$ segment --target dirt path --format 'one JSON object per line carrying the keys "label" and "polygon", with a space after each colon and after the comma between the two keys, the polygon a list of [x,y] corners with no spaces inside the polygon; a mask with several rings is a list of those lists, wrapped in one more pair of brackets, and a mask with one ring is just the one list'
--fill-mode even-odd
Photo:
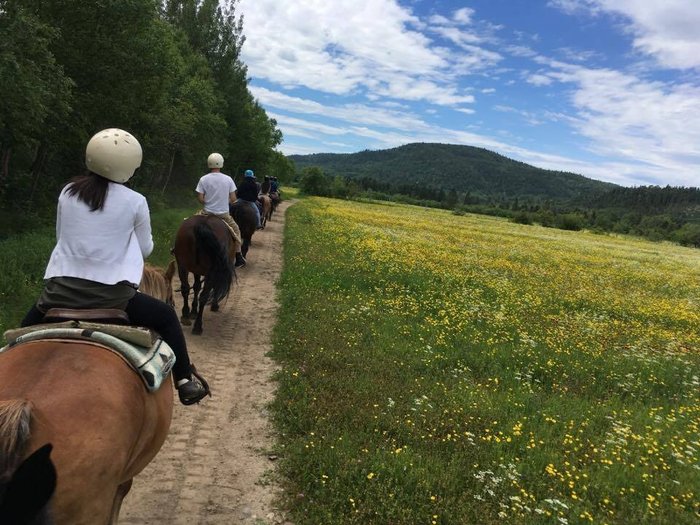
{"label": "dirt path", "polygon": [[238,271],[238,282],[226,304],[216,313],[205,310],[202,336],[192,336],[187,326],[185,330],[192,360],[209,381],[213,395],[198,406],[184,407],[177,402],[169,437],[156,458],[135,480],[122,508],[120,524],[250,524],[261,525],[286,523],[283,515],[272,506],[277,490],[269,476],[275,464],[270,458],[272,442],[266,408],[274,393],[274,383],[270,380],[276,365],[265,355],[271,348],[270,336],[278,312],[274,286],[282,268],[282,241],[285,211],[289,203],[283,202],[266,228],[254,235],[246,267]]}

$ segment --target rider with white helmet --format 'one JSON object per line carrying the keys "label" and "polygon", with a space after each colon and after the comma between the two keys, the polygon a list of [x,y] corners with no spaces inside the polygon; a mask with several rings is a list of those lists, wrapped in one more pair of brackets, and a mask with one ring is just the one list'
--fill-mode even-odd
{"label": "rider with white helmet", "polygon": [[229,227],[234,241],[236,255],[235,266],[240,268],[246,264],[241,251],[242,247],[240,229],[231,216],[229,210],[229,204],[236,202],[236,185],[231,177],[221,172],[224,164],[224,157],[218,153],[210,153],[207,162],[210,172],[201,177],[196,187],[197,197],[203,208],[199,213],[205,215],[214,215],[225,221]]}
{"label": "rider with white helmet", "polygon": [[145,197],[124,185],[141,165],[142,150],[137,138],[122,129],[110,128],[99,132],[91,138],[86,147],[85,160],[88,172],[71,180],[63,189],[59,197],[57,213],[57,243],[51,255],[44,277],[47,281],[37,304],[31,308],[22,322],[22,326],[41,323],[46,311],[51,308],[114,308],[124,310],[133,324],[153,328],[177,355],[173,373],[181,403],[189,405],[197,402],[208,394],[208,388],[193,373],[180,323],[172,307],[150,296],[136,292],[142,277],[145,259],[153,249],[149,209]]}

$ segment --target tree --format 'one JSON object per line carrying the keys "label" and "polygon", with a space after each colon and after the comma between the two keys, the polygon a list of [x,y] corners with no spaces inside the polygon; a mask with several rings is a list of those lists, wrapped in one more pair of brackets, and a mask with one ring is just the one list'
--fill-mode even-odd
{"label": "tree", "polygon": [[277,177],[282,182],[287,183],[293,181],[295,177],[295,167],[293,162],[280,152],[276,150],[272,152],[269,168],[269,175]]}
{"label": "tree", "polygon": [[682,245],[700,248],[700,223],[687,223],[673,233],[673,238]]}
{"label": "tree", "polygon": [[322,171],[319,167],[312,166],[303,169],[301,176],[300,188],[301,192],[310,195],[314,195],[325,196],[329,194],[329,181]]}
{"label": "tree", "polygon": [[454,189],[450,189],[448,193],[447,193],[444,201],[445,203],[445,207],[450,209],[455,207],[458,201],[458,195],[456,190]]}
{"label": "tree", "polygon": [[217,0],[166,0],[162,11],[166,19],[184,32],[194,52],[201,54],[211,69],[217,92],[221,99],[219,110],[226,124],[223,130],[225,136],[224,143],[216,146],[225,156],[234,177],[249,168],[268,173],[274,160],[273,150],[283,140],[275,119],[270,119],[249,91],[247,83],[247,69],[240,59],[241,48],[245,41],[242,18],[236,16],[235,7],[239,0],[228,0],[221,2]]}
{"label": "tree", "polygon": [[10,179],[10,162],[13,151],[18,150],[21,156],[16,165],[19,172],[28,171],[36,159],[36,146],[46,134],[49,125],[62,119],[70,111],[72,81],[66,76],[50,50],[51,43],[57,38],[58,32],[43,22],[22,3],[5,0],[0,0],[0,101],[0,154],[1,162],[0,175],[5,185]]}

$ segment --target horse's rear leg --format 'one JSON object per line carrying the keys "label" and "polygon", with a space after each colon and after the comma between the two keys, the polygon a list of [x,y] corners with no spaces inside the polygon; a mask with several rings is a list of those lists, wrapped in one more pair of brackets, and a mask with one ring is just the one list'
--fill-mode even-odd
{"label": "horse's rear leg", "polygon": [[122,503],[124,498],[128,493],[132,485],[133,479],[131,479],[118,486],[117,491],[115,495],[113,504],[112,509],[112,513],[109,525],[116,525],[118,522],[119,515]]}
{"label": "horse's rear leg", "polygon": [[180,291],[183,299],[183,303],[180,320],[183,325],[191,325],[190,317],[189,296],[190,287],[188,279],[188,271],[184,267],[184,265],[178,264],[178,275],[181,283],[181,287]]}
{"label": "horse's rear leg", "polygon": [[202,308],[206,302],[201,300],[200,293],[201,287],[202,285],[201,280],[201,276],[197,275],[194,275],[193,291],[193,295],[192,308],[189,316],[191,320],[201,317],[198,313],[201,304]]}
{"label": "horse's rear leg", "polygon": [[211,287],[205,279],[204,285],[201,293],[199,297],[199,307],[197,311],[197,314],[192,331],[192,334],[197,335],[201,335],[203,331],[202,321],[203,313],[211,291]]}

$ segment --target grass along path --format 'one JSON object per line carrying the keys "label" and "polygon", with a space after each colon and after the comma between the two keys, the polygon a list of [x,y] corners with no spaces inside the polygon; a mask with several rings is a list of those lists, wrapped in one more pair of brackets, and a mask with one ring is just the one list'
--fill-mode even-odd
{"label": "grass along path", "polygon": [[288,211],[284,272],[281,281],[282,314],[276,330],[275,358],[283,365],[274,413],[281,434],[282,468],[289,480],[289,503],[294,523],[458,524],[471,523],[697,523],[700,511],[700,251],[676,246],[512,224],[496,218],[465,216],[407,206],[363,204],[315,198],[303,200]]}

